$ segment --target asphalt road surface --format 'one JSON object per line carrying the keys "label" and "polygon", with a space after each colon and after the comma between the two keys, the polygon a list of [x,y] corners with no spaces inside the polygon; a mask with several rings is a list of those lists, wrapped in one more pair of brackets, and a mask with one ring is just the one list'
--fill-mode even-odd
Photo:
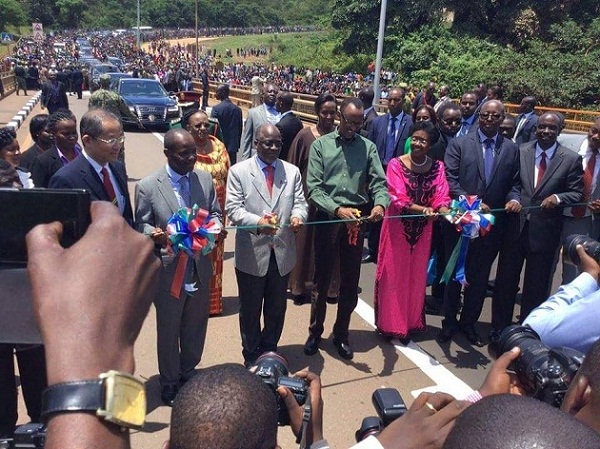
{"label": "asphalt road surface", "polygon": [[[311,357],[303,355],[302,348],[306,338],[310,311],[310,305],[295,306],[289,299],[285,326],[279,350],[288,359],[291,372],[307,367],[321,376],[323,385],[324,413],[324,434],[334,448],[350,447],[354,442],[354,433],[364,417],[375,414],[371,401],[371,393],[379,387],[396,387],[408,405],[421,390],[444,390],[460,398],[480,386],[491,363],[486,348],[473,348],[464,337],[458,336],[451,344],[440,346],[434,339],[441,325],[441,316],[427,316],[427,330],[415,336],[408,346],[382,338],[375,331],[373,325],[373,288],[376,265],[363,265],[360,282],[360,300],[351,322],[350,341],[355,351],[354,361],[346,361],[339,358],[329,336],[335,316],[335,306],[330,305],[321,352]],[[152,307],[136,344],[136,374],[146,381],[148,396],[148,414],[145,429],[132,435],[133,448],[160,449],[167,437],[171,409],[161,404],[157,372],[155,315]],[[227,239],[223,282],[224,312],[222,316],[210,318],[204,354],[199,369],[226,362],[242,363],[238,316],[238,299],[233,264],[234,235],[231,231]],[[162,134],[148,131],[126,132],[126,159],[132,200],[135,182],[159,168],[166,162],[162,150]],[[489,330],[491,300],[487,299],[479,328],[482,336],[486,337]],[[82,101],[70,96],[71,109],[80,118],[87,109],[88,94]],[[279,443],[284,448],[296,447],[289,428],[280,428]],[[28,120],[39,111],[39,105],[19,131],[19,138],[22,149],[29,146],[27,131]],[[27,415],[21,401],[19,423],[27,423]],[[558,286],[559,271],[554,281]]]}

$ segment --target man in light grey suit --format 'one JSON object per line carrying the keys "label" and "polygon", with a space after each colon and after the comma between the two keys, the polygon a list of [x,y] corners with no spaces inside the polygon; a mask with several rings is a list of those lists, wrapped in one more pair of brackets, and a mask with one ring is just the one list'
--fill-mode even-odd
{"label": "man in light grey suit", "polygon": [[[256,132],[255,144],[257,149],[256,155],[231,167],[227,181],[226,211],[233,225],[245,227],[236,231],[235,268],[240,300],[240,329],[245,363],[248,367],[264,352],[277,350],[277,345],[283,329],[286,307],[286,291],[289,275],[296,262],[296,248],[295,235],[307,217],[307,204],[303,193],[301,176],[298,167],[278,159],[282,144],[280,132],[273,124],[263,124]],[[260,328],[261,310],[264,317],[264,329]]]}
{"label": "man in light grey suit", "polygon": [[243,161],[252,157],[256,153],[253,149],[253,144],[255,135],[259,127],[266,123],[275,124],[280,120],[280,115],[275,106],[279,89],[274,83],[268,83],[263,88],[262,97],[263,103],[250,109],[245,123],[242,138],[242,143],[241,148]]}
{"label": "man in light grey suit", "polygon": [[157,252],[163,260],[158,293],[154,301],[156,309],[158,358],[161,388],[161,398],[165,404],[172,405],[180,384],[185,382],[195,374],[194,369],[200,361],[203,350],[209,313],[209,281],[212,274],[211,262],[207,255],[188,260],[184,280],[175,298],[171,292],[179,258],[174,259],[165,252],[167,240],[166,225],[172,215],[182,207],[191,207],[195,204],[220,221],[221,213],[211,175],[203,171],[193,171],[196,160],[196,146],[191,134],[182,129],[173,129],[165,134],[164,142],[167,165],[139,182],[136,186],[136,228],[154,240]]}

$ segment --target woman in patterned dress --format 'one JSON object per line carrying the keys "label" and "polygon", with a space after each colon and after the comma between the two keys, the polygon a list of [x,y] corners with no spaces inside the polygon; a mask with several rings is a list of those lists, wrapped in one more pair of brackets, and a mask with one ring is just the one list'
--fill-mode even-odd
{"label": "woman in patterned dress", "polygon": [[[207,114],[201,109],[183,117],[182,126],[191,133],[197,146],[197,160],[195,168],[203,170],[211,174],[221,210],[224,211],[225,201],[226,183],[230,162],[225,145],[215,137],[210,134],[210,123]],[[213,275],[209,284],[210,307],[210,316],[221,314],[223,310],[222,299],[222,281],[224,246],[224,239],[221,237],[210,255],[213,267]]]}
{"label": "woman in patterned dress", "polygon": [[[377,329],[383,335],[389,337],[398,337],[406,344],[410,332],[425,330],[424,302],[426,285],[427,267],[431,247],[432,221],[437,218],[436,213],[447,213],[450,202],[448,184],[445,177],[444,164],[427,156],[430,146],[435,143],[439,137],[439,132],[431,122],[423,121],[414,124],[411,129],[411,153],[403,155],[390,161],[386,174],[391,203],[387,209],[381,232],[375,287],[375,313]],[[394,218],[395,215],[420,214],[425,216],[412,218]]]}

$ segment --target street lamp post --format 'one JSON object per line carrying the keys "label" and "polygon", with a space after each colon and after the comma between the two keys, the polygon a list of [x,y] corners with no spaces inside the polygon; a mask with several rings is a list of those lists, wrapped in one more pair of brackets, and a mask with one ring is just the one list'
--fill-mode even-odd
{"label": "street lamp post", "polygon": [[374,94],[374,99],[376,106],[379,102],[380,98],[380,75],[382,60],[383,46],[384,42],[385,30],[386,13],[387,5],[387,0],[381,0],[380,19],[378,37],[377,52],[375,68],[375,73],[373,86]]}
{"label": "street lamp post", "polygon": [[198,0],[195,0],[195,73],[197,78],[199,74],[199,43],[198,20]]}
{"label": "street lamp post", "polygon": [[140,0],[137,0],[137,26],[136,39],[138,52],[139,52],[140,46]]}

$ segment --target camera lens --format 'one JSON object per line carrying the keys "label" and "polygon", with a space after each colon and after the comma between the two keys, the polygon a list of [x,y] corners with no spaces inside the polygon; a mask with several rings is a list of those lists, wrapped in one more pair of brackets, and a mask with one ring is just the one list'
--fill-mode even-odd
{"label": "camera lens", "polygon": [[596,260],[598,262],[600,262],[600,243],[597,241],[585,235],[573,234],[566,237],[564,242],[563,253],[565,256],[565,260],[576,265],[579,264],[580,260],[576,250],[576,245],[582,245],[586,253]]}
{"label": "camera lens", "polygon": [[378,417],[371,416],[369,417],[365,417],[362,421],[360,428],[356,431],[355,436],[357,444],[362,441],[368,437],[372,435],[377,436],[383,429],[383,424]]}

